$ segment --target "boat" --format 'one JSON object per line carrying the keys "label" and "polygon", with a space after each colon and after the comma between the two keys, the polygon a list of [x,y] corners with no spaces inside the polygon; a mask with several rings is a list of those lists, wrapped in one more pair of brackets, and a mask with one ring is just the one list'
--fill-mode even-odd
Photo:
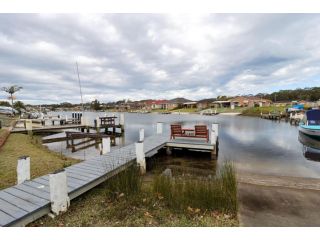
{"label": "boat", "polygon": [[310,110],[306,112],[304,117],[302,121],[302,123],[300,123],[298,128],[300,132],[312,138],[320,141],[320,109],[313,109],[315,110]]}

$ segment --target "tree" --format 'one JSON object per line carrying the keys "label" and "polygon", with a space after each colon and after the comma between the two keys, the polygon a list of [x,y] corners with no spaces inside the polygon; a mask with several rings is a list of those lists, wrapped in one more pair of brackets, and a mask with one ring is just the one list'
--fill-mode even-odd
{"label": "tree", "polygon": [[15,85],[8,87],[2,87],[1,90],[6,92],[10,94],[11,104],[12,110],[12,114],[14,114],[13,106],[13,102],[14,98],[13,94],[21,90],[22,88],[22,87]]}
{"label": "tree", "polygon": [[92,109],[98,111],[96,110],[101,110],[100,102],[96,99],[95,100],[91,102],[91,107]]}
{"label": "tree", "polygon": [[9,102],[7,101],[0,101],[0,106],[10,107],[11,106]]}
{"label": "tree", "polygon": [[14,107],[17,111],[18,109],[19,114],[21,115],[22,110],[25,110],[26,108],[23,102],[21,101],[17,101],[14,103]]}

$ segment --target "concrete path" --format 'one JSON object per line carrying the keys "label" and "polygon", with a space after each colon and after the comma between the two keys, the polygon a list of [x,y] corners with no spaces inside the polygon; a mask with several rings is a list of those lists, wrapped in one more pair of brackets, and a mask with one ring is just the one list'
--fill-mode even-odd
{"label": "concrete path", "polygon": [[260,226],[264,227],[273,226],[291,226],[295,227],[302,226],[320,226],[320,179],[314,179],[272,176],[254,175],[246,175],[238,174],[238,181],[239,213],[240,226]]}

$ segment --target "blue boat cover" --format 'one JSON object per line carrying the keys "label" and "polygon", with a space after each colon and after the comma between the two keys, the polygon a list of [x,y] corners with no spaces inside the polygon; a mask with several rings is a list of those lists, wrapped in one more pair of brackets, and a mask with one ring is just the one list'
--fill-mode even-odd
{"label": "blue boat cover", "polygon": [[297,104],[295,105],[291,108],[302,110],[304,109],[304,105],[302,104]]}
{"label": "blue boat cover", "polygon": [[306,112],[306,116],[308,123],[308,125],[320,125],[320,110],[318,109],[314,110],[310,110]]}

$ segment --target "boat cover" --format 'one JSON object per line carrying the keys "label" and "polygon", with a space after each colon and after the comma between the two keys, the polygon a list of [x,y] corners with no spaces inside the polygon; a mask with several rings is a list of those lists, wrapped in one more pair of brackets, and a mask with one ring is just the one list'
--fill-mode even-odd
{"label": "boat cover", "polygon": [[320,125],[320,110],[318,109],[314,110],[310,110],[306,112],[306,116],[308,123],[308,125]]}

